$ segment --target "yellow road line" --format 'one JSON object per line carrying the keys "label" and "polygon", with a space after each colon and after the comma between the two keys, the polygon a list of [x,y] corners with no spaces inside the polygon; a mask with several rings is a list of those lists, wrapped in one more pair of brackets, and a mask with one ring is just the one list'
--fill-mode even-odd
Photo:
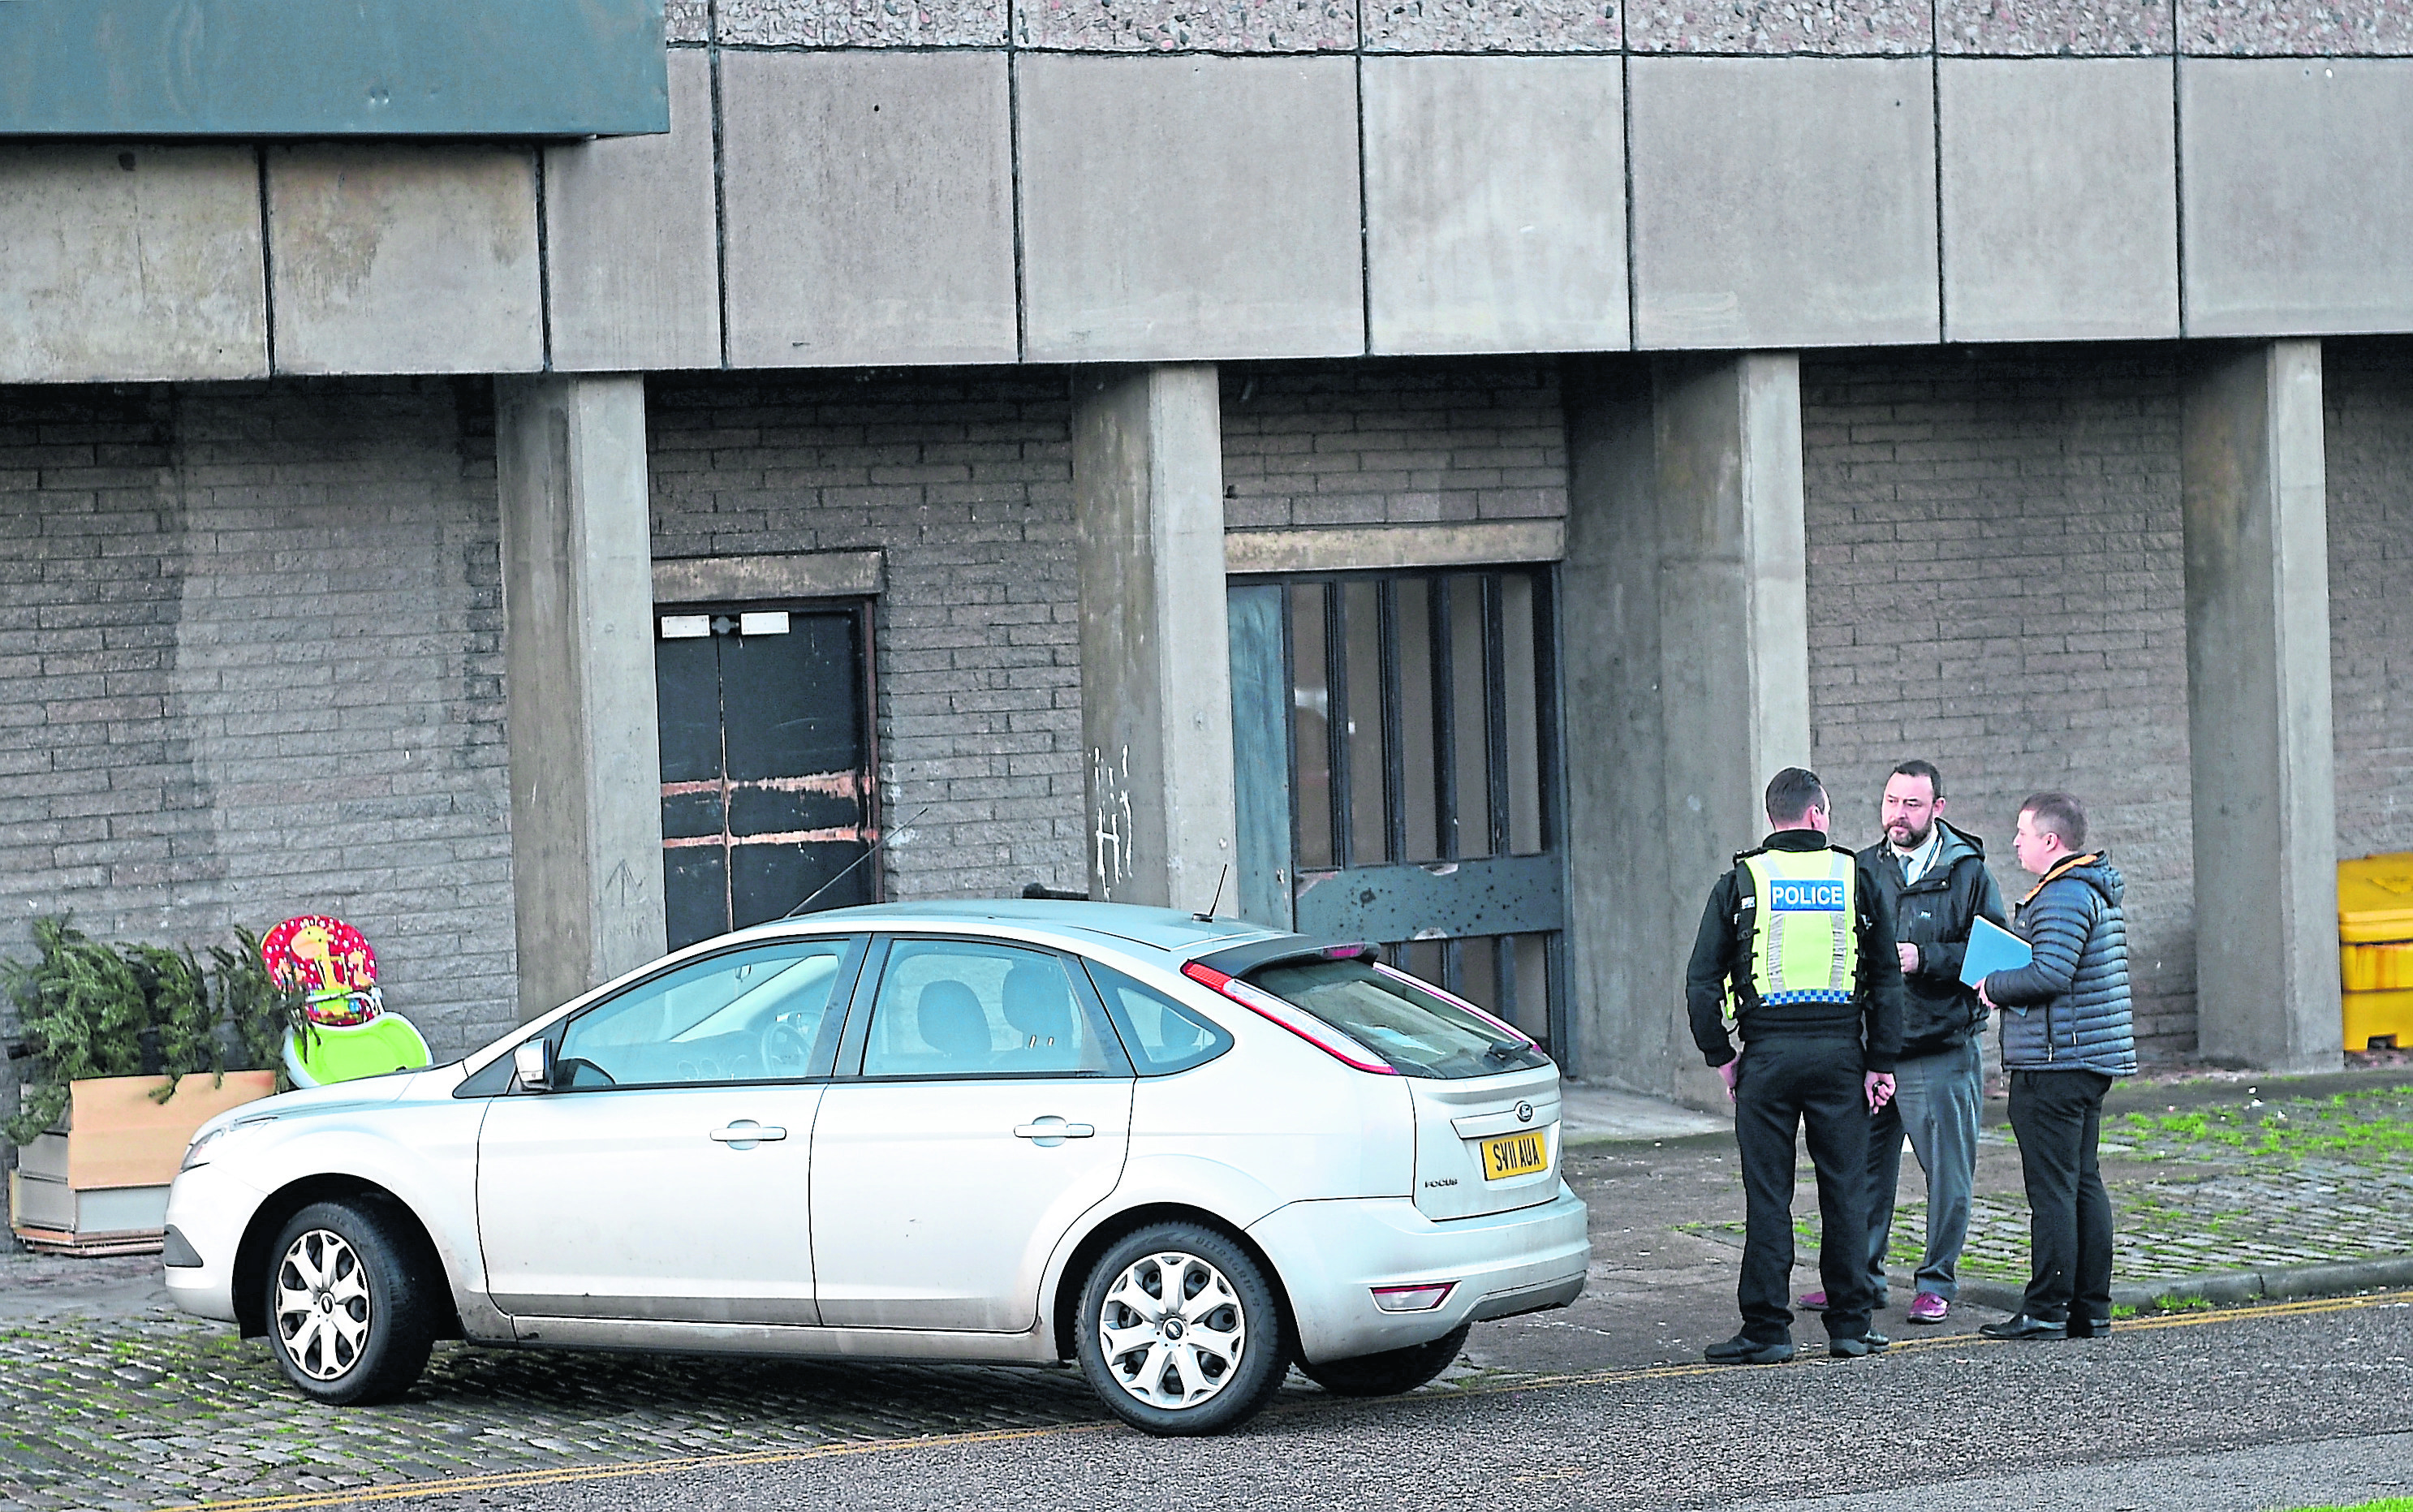
{"label": "yellow road line", "polygon": [[[875,1453],[971,1446],[1104,1431],[1118,1425],[1098,1422],[854,1442],[807,1447],[473,1475],[432,1480],[365,1486],[348,1490],[270,1495],[198,1503],[177,1512],[275,1512],[375,1502],[398,1502],[490,1490],[747,1466],[789,1464]],[[2259,1318],[2319,1314],[2405,1303],[2413,1294],[2396,1292],[2348,1297],[2310,1299],[2181,1313],[2120,1322],[2117,1332],[2184,1327]],[[1738,1369],[1701,1362],[1537,1376],[1474,1385],[1416,1400],[1443,1401],[1454,1396],[1501,1395],[1715,1374]],[[1992,1346],[2018,1342],[1968,1334],[1902,1341],[1888,1354]],[[1329,1406],[1325,1401],[1290,1403],[1291,1412]]]}

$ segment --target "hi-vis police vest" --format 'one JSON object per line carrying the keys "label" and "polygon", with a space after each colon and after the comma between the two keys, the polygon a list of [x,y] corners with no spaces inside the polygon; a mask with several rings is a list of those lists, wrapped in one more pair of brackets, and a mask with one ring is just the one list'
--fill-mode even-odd
{"label": "hi-vis police vest", "polygon": [[1771,1006],[1797,1003],[1848,1003],[1854,997],[1857,970],[1857,859],[1847,852],[1828,848],[1813,852],[1760,851],[1740,858],[1753,882],[1749,980],[1760,1002]]}

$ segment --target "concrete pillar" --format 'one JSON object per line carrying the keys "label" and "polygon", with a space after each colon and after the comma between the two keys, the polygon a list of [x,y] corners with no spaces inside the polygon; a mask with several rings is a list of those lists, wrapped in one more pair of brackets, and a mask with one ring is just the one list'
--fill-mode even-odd
{"label": "concrete pillar", "polygon": [[496,384],[513,861],[521,1014],[525,1020],[661,954],[666,947],[644,382],[638,376],[496,378]]}
{"label": "concrete pillar", "polygon": [[[1073,472],[1080,584],[1083,731],[1088,762],[1087,842],[1090,896],[1096,899],[1206,910],[1225,867],[1236,860],[1229,649],[1225,594],[1218,373],[1212,364],[1185,364],[1083,374],[1075,379]],[[1236,912],[1236,883],[1224,886],[1221,913]]]}
{"label": "concrete pillar", "polygon": [[2184,416],[2183,480],[2199,1050],[2206,1059],[2272,1070],[2337,1069],[2341,1058],[2321,345],[2316,340],[2289,340],[2213,350],[2187,373]]}
{"label": "concrete pillar", "polygon": [[1693,1045],[1683,1016],[1682,972],[1709,886],[1766,829],[1760,793],[1775,769],[1807,762],[1811,751],[1799,365],[1793,354],[1588,360],[1569,367],[1567,389],[1571,494],[1562,584],[1573,1018],[1579,1075],[1722,1108],[1724,1096]]}

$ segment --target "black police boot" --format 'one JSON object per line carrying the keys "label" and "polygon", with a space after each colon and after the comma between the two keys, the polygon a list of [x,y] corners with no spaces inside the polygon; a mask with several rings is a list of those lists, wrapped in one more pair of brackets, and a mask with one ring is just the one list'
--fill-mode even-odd
{"label": "black police boot", "polygon": [[1796,1356],[1796,1347],[1788,1341],[1765,1342],[1752,1340],[1739,1334],[1733,1338],[1710,1346],[1704,1351],[1704,1358],[1710,1363],[1729,1365],[1763,1365],[1788,1362]]}
{"label": "black police boot", "polygon": [[2020,1313],[2001,1322],[1982,1326],[1978,1332],[1988,1337],[2004,1340],[2061,1340],[2068,1337],[2070,1331],[2064,1323]]}
{"label": "black police boot", "polygon": [[1884,1351],[1889,1347],[1890,1341],[1887,1336],[1873,1330],[1858,1336],[1830,1340],[1828,1352],[1831,1356],[1842,1358],[1860,1357]]}

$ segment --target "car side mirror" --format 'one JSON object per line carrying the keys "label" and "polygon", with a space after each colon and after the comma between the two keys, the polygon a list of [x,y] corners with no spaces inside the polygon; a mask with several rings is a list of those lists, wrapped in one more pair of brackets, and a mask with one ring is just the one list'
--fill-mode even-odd
{"label": "car side mirror", "polygon": [[549,1091],[553,1087],[554,1069],[553,1045],[548,1038],[541,1038],[517,1045],[513,1053],[515,1080],[520,1090],[535,1092]]}

